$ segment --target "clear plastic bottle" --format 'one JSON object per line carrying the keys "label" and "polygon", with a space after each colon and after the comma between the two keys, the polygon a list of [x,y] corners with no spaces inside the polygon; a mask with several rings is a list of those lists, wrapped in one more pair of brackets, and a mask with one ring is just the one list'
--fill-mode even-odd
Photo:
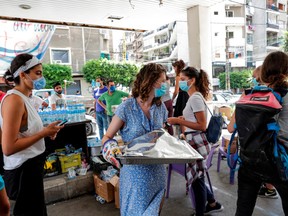
{"label": "clear plastic bottle", "polygon": [[96,200],[102,204],[106,203],[105,202],[105,199],[98,195],[96,196]]}

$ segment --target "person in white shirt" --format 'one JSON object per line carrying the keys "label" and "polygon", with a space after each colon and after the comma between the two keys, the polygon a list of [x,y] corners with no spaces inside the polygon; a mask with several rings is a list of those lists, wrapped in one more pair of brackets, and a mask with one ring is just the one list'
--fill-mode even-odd
{"label": "person in white shirt", "polygon": [[15,200],[15,205],[13,211],[13,215],[28,215],[47,216],[45,201],[43,180],[45,156],[45,145],[44,138],[49,137],[54,140],[58,132],[64,126],[57,126],[61,121],[54,122],[44,127],[39,115],[30,101],[29,95],[33,89],[40,89],[45,87],[46,83],[45,79],[42,74],[42,64],[36,57],[29,54],[19,54],[13,60],[9,69],[5,72],[4,77],[6,84],[14,83],[15,87],[7,92],[0,105],[0,124],[2,131],[2,147],[4,158],[4,179],[7,194],[10,200]]}
{"label": "person in white shirt", "polygon": [[56,82],[53,86],[55,93],[56,94],[51,95],[50,102],[50,106],[52,110],[56,110],[57,107],[64,108],[66,105],[65,99],[65,95],[63,94],[62,93],[62,87],[60,83],[61,82]]}

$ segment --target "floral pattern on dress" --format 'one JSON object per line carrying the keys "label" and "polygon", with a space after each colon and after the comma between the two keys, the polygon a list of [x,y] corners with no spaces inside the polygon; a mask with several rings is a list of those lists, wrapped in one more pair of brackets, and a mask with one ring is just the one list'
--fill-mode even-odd
{"label": "floral pattern on dress", "polygon": [[[160,204],[164,195],[166,184],[166,173],[165,166],[157,164],[158,165],[124,165],[120,172],[120,211],[122,216],[157,216],[159,213]],[[152,105],[149,111],[150,115],[150,119],[147,118],[140,107],[135,98],[129,98],[117,108],[115,114],[125,123],[123,128],[120,130],[120,134],[124,143],[129,142],[138,137],[154,130],[162,128],[167,118],[167,111],[163,102],[160,106]]]}

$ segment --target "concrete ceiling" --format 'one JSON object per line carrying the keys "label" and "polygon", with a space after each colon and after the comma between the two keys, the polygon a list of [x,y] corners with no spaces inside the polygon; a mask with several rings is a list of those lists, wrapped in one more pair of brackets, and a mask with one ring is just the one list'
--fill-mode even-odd
{"label": "concrete ceiling", "polygon": [[[0,0],[0,19],[22,20],[25,21],[50,23],[79,26],[101,27],[108,28],[132,30],[148,30],[176,20],[183,21],[187,20],[186,13],[187,9],[197,5],[208,7],[223,1],[224,0],[25,0]],[[110,16],[123,17],[119,20],[112,20],[107,18]],[[31,7],[30,9],[22,9],[20,6],[22,3]],[[161,1],[163,5],[159,5]]]}

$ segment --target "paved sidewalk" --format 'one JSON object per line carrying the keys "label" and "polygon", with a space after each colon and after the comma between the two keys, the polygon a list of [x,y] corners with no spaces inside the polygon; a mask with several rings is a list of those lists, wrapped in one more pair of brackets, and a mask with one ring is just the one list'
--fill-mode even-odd
{"label": "paved sidewalk", "polygon": [[[119,210],[115,208],[114,203],[101,204],[95,200],[93,194],[87,194],[71,200],[56,203],[47,206],[49,216],[96,216],[116,216],[120,215]],[[216,199],[224,206],[224,211],[220,213],[216,213],[212,215],[233,216],[235,213],[237,194],[237,173],[235,179],[235,185],[229,185],[229,172],[226,161],[222,160],[221,165],[221,172],[217,173],[216,169],[217,161],[217,152],[213,159],[213,165],[210,169],[209,172],[213,186]],[[190,216],[194,211],[191,206],[191,202],[188,196],[185,195],[185,178],[176,173],[172,172],[170,195],[169,199],[166,199],[164,205],[161,215],[164,216]],[[284,215],[280,198],[276,199],[258,198],[253,216],[280,216]]]}

